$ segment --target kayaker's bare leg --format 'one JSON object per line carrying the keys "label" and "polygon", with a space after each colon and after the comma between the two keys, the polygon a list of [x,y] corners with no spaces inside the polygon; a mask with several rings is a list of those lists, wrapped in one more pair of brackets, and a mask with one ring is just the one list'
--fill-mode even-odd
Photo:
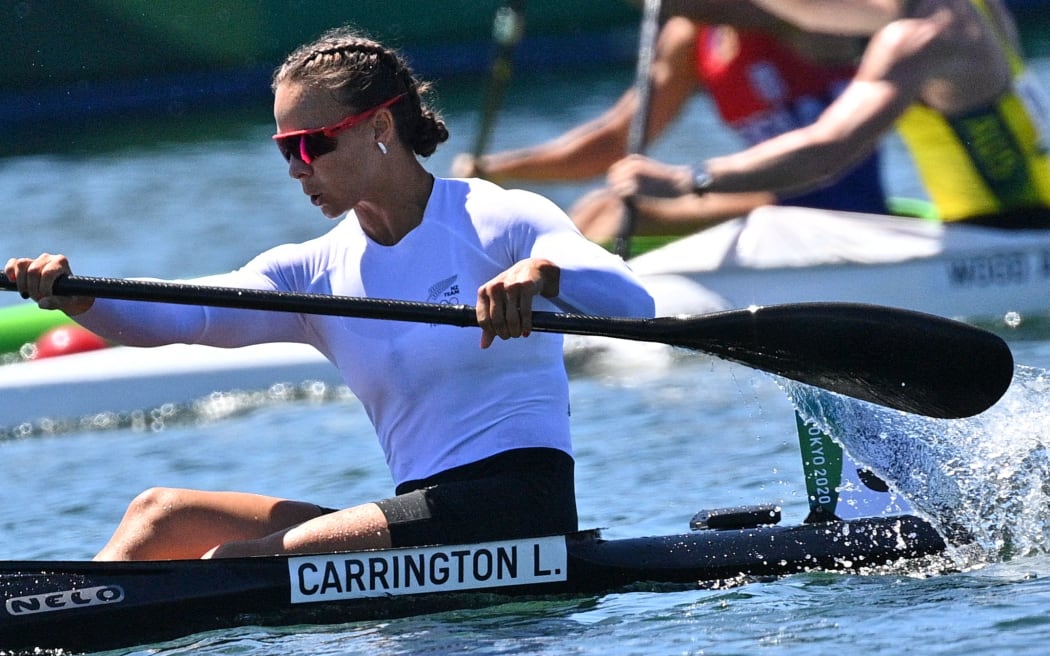
{"label": "kayaker's bare leg", "polygon": [[109,542],[96,556],[96,560],[143,560],[199,558],[217,545],[235,541],[254,540],[322,516],[322,509],[312,504],[240,492],[219,492],[166,488],[153,488],[139,495],[131,504]]}
{"label": "kayaker's bare leg", "polygon": [[392,546],[387,520],[379,506],[373,503],[369,503],[324,515],[259,539],[224,543],[206,554],[206,558],[221,558],[279,554],[294,554],[316,553],[345,550],[380,548],[388,548]]}

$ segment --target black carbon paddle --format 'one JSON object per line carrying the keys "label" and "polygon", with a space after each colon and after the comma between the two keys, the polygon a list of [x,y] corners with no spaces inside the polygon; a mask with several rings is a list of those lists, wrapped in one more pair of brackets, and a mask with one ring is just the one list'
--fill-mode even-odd
{"label": "black carbon paddle", "polygon": [[[652,88],[651,72],[655,46],[659,31],[659,21],[661,10],[661,0],[644,0],[642,19],[640,30],[638,54],[633,89],[639,101],[629,126],[627,141],[627,154],[642,154],[645,149]],[[636,209],[628,198],[624,203],[621,221],[614,247],[616,253],[625,259],[629,259],[631,248],[630,242],[637,222]]]}
{"label": "black carbon paddle", "polygon": [[498,9],[494,18],[492,34],[496,49],[496,54],[490,70],[490,77],[485,97],[484,107],[472,152],[473,157],[477,160],[486,152],[513,70],[513,53],[523,37],[525,17],[525,0],[509,0],[506,4]]}
{"label": "black carbon paddle", "polygon": [[[533,313],[533,329],[537,331],[657,342],[705,353],[831,391],[903,411],[938,418],[961,418],[981,413],[999,400],[1008,388],[1013,376],[1013,356],[1007,344],[995,334],[968,324],[928,314],[882,306],[850,303],[802,303],[770,306],[700,315],[646,319],[615,318],[541,312]],[[214,287],[175,283],[69,276],[55,281],[55,294],[101,297],[117,299],[444,324],[465,327],[477,326],[475,308],[465,305],[444,305],[404,301]],[[0,287],[13,291],[15,285],[0,275]]]}

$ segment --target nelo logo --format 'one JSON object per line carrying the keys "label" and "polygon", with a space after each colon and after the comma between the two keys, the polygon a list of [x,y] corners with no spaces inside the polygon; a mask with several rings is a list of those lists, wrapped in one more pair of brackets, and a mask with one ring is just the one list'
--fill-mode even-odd
{"label": "nelo logo", "polygon": [[125,597],[124,591],[119,585],[108,585],[79,589],[44,593],[7,599],[5,606],[9,615],[20,615],[68,610],[90,606],[119,603],[123,601]]}

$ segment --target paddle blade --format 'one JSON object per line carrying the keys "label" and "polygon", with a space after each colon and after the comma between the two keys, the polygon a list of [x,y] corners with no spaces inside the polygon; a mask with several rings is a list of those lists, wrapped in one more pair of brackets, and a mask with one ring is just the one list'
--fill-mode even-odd
{"label": "paddle blade", "polygon": [[657,319],[653,328],[668,343],[705,352],[814,386],[911,413],[940,418],[960,418],[979,414],[996,403],[1010,386],[1015,364],[1009,347],[999,336],[968,324],[918,312],[878,306],[843,303],[803,303],[733,311],[685,319]]}

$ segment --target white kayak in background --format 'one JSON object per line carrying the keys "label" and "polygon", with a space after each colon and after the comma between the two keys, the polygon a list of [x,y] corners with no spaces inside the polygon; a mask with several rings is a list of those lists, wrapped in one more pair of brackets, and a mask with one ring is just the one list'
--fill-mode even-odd
{"label": "white kayak in background", "polygon": [[[163,405],[186,405],[217,392],[252,392],[280,386],[308,389],[303,395],[317,397],[317,382],[323,397],[350,395],[336,368],[312,346],[293,343],[271,343],[228,349],[197,345],[176,344],[149,348],[119,346],[13,363],[0,367],[0,433],[30,434],[43,425],[51,427],[81,418],[89,425],[113,423],[104,418],[92,422],[95,415],[155,410]],[[566,359],[570,370],[594,372],[598,362],[610,362],[607,372],[625,372],[637,377],[641,371],[660,371],[674,359],[664,344],[627,342],[605,338],[569,336],[566,341]]]}
{"label": "white kayak in background", "polygon": [[898,217],[775,206],[766,207],[633,258],[630,263],[656,296],[658,314],[692,314],[762,305],[815,301],[840,301],[879,304],[969,320],[999,320],[1012,311],[1024,318],[1050,314],[1050,230],[1009,230]]}
{"label": "white kayak in background", "polygon": [[232,349],[180,344],[151,348],[116,347],[0,366],[0,429],[10,429],[40,421],[88,417],[102,413],[123,413],[153,409],[169,403],[188,403],[217,391],[262,390],[283,383],[299,385],[309,380],[332,385],[343,384],[336,369],[313,347],[301,344],[271,343]]}

